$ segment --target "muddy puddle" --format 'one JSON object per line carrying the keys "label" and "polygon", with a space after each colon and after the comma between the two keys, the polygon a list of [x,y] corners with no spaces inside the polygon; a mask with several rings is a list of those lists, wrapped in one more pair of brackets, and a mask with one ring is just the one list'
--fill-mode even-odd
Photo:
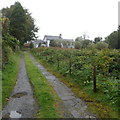
{"label": "muddy puddle", "polygon": [[11,97],[15,98],[19,98],[23,96],[27,95],[27,92],[20,92],[18,93],[17,93],[11,96]]}

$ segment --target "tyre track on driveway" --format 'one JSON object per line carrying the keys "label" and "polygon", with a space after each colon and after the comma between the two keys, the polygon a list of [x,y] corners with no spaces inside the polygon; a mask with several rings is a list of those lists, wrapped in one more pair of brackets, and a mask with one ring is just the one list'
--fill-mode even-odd
{"label": "tyre track on driveway", "polygon": [[33,97],[33,93],[32,88],[29,82],[28,76],[27,76],[25,64],[24,60],[24,56],[22,53],[21,60],[20,69],[17,80],[16,84],[12,93],[9,100],[8,105],[6,105],[2,112],[2,117],[5,118],[32,118],[35,113],[37,112],[38,108],[38,107],[34,98]]}
{"label": "tyre track on driveway", "polygon": [[96,118],[95,115],[94,115],[87,111],[87,106],[81,99],[77,98],[71,90],[70,88],[69,88],[57,78],[49,72],[40,64],[35,60],[33,56],[29,54],[30,58],[32,59],[34,63],[43,74],[50,83],[54,88],[56,92],[60,98],[63,102],[65,108],[67,108],[65,109],[69,111],[74,118]]}

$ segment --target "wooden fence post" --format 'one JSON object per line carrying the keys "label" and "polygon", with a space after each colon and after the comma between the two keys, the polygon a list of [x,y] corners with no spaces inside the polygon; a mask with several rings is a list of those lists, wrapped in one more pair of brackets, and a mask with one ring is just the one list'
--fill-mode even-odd
{"label": "wooden fence post", "polygon": [[93,71],[93,91],[96,92],[96,66],[94,64]]}
{"label": "wooden fence post", "polygon": [[71,76],[72,69],[71,71],[72,63],[71,58],[70,56],[69,65],[69,73]]}
{"label": "wooden fence post", "polygon": [[57,59],[58,65],[58,70],[59,68],[59,58]]}

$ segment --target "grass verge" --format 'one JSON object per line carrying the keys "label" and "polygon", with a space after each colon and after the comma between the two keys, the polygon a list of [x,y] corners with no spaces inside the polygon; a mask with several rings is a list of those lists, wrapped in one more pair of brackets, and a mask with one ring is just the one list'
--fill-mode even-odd
{"label": "grass verge", "polygon": [[82,87],[82,86],[75,84],[70,77],[65,77],[60,74],[61,73],[56,72],[56,69],[53,69],[55,68],[45,63],[43,63],[45,62],[39,59],[40,58],[35,57],[37,61],[43,65],[46,69],[57,77],[64,83],[69,87],[72,89],[72,90],[76,95],[77,96],[83,100],[85,101],[88,106],[89,111],[90,111],[94,114],[95,114],[100,118],[118,118],[118,113],[116,111],[112,110],[112,108],[111,107],[106,104],[108,103],[102,102],[98,99],[105,96],[99,93],[93,93],[93,91],[90,92]]}
{"label": "grass verge", "polygon": [[26,52],[25,55],[25,60],[27,72],[29,79],[32,84],[34,91],[34,95],[40,108],[40,109],[37,114],[36,117],[41,118],[57,118],[61,117],[59,115],[58,107],[57,103],[58,99],[56,94],[52,87],[51,87],[46,79],[42,74],[40,70],[38,69],[30,58]]}
{"label": "grass verge", "polygon": [[2,109],[2,73],[0,69],[0,112]]}
{"label": "grass verge", "polygon": [[14,54],[10,56],[10,60],[8,64],[7,64],[2,72],[2,108],[4,107],[9,99],[10,94],[11,94],[14,87],[16,83],[17,78],[19,70],[20,62],[20,57],[21,53],[19,52],[15,53]]}

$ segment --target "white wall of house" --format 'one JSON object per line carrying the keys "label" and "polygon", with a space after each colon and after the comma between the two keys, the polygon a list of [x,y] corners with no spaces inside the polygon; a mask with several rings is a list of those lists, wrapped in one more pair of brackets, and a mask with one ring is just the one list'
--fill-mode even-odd
{"label": "white wall of house", "polygon": [[50,41],[51,40],[47,40],[47,47],[49,47]]}
{"label": "white wall of house", "polygon": [[36,44],[36,48],[38,48],[38,44]]}
{"label": "white wall of house", "polygon": [[63,43],[61,43],[61,48],[63,48]]}

